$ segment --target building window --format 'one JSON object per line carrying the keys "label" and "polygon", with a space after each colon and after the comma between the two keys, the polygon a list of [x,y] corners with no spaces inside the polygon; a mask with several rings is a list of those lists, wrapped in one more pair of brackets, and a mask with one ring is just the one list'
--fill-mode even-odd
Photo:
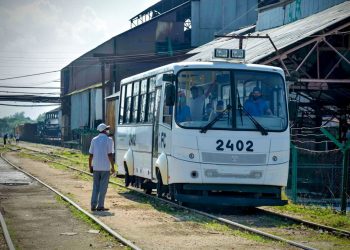
{"label": "building window", "polygon": [[184,31],[186,31],[191,30],[192,26],[191,19],[189,19],[189,18],[185,20],[184,23]]}

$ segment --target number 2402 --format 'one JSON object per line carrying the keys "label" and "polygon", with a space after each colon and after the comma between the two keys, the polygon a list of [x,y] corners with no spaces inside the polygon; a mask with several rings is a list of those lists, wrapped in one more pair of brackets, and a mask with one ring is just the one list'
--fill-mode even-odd
{"label": "number 2402", "polygon": [[[253,152],[253,142],[250,140],[246,141],[246,143],[245,143],[241,140],[236,140],[238,141],[234,144],[235,143],[230,140],[228,140],[225,146],[226,148],[232,150],[230,151],[234,151],[236,149],[238,151],[243,151],[244,149],[248,152]],[[225,144],[223,140],[220,139],[216,141],[217,145],[216,150],[220,151],[224,151],[224,144]]]}

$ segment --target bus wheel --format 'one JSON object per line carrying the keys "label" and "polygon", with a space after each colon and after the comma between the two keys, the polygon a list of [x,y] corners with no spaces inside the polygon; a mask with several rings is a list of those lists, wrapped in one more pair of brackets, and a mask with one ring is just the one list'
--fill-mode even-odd
{"label": "bus wheel", "polygon": [[176,184],[169,184],[169,192],[170,200],[174,202],[175,200],[175,195],[177,192]]}
{"label": "bus wheel", "polygon": [[131,179],[131,178],[128,173],[125,173],[125,187],[128,187],[130,185]]}
{"label": "bus wheel", "polygon": [[144,193],[149,195],[152,194],[152,189],[150,188],[146,188],[145,190],[144,188]]}
{"label": "bus wheel", "polygon": [[156,187],[157,191],[157,196],[158,198],[162,198],[163,194],[163,185],[161,175],[159,169],[157,172],[157,183]]}
{"label": "bus wheel", "polygon": [[125,161],[124,163],[124,167],[125,173],[124,177],[125,183],[125,187],[128,187],[129,186],[131,182],[131,178],[128,172],[128,171]]}

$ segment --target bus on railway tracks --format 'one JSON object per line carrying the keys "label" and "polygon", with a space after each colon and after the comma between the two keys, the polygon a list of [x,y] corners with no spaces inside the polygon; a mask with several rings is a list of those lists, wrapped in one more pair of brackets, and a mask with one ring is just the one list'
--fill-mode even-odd
{"label": "bus on railway tracks", "polygon": [[[144,189],[146,193],[151,193],[155,188],[158,197],[167,197],[180,203],[189,203],[242,206],[284,205],[288,202],[281,197],[283,189],[287,184],[290,141],[285,77],[282,69],[275,67],[250,64],[239,64],[224,62],[183,62],[167,65],[121,80],[119,112],[115,134],[116,144],[116,161],[119,167],[118,174],[125,176],[125,186],[130,185]],[[259,100],[255,100],[255,91],[260,91]]]}

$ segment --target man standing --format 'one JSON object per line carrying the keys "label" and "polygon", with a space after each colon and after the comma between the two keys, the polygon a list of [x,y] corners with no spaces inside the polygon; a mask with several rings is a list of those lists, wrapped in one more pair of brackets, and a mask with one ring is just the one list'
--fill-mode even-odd
{"label": "man standing", "polygon": [[108,137],[109,126],[103,123],[98,125],[97,129],[100,134],[92,139],[89,151],[89,168],[91,173],[93,173],[93,188],[91,202],[91,211],[108,211],[109,209],[104,207],[104,203],[105,197],[107,190],[109,181],[110,171],[113,175],[114,171],[115,173],[113,157],[114,149],[113,142],[112,138]]}
{"label": "man standing", "polygon": [[190,88],[192,98],[189,103],[192,121],[202,121],[205,115],[204,108],[205,99],[209,96],[209,94],[215,86],[217,82],[213,81],[210,85],[205,93],[204,94],[204,89],[200,86],[195,86],[195,85]]}
{"label": "man standing", "polygon": [[190,107],[191,117],[193,121],[202,121],[203,119],[203,109],[206,97],[207,97],[207,94],[203,94],[203,90],[202,87],[194,86],[190,87],[192,98],[190,101],[189,105]]}

